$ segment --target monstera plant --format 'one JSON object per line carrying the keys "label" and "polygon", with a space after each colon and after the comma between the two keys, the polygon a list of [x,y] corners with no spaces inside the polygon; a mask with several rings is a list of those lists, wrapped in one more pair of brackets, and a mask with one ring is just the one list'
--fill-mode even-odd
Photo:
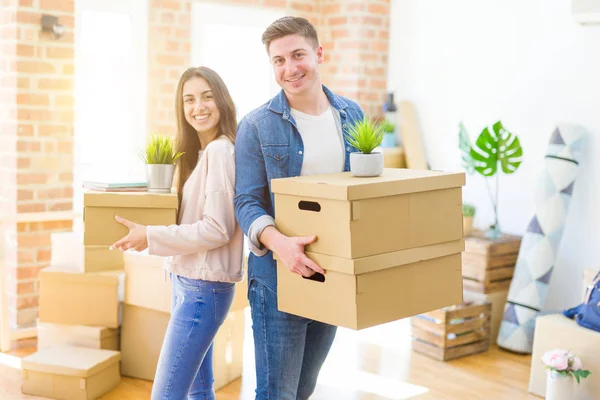
{"label": "monstera plant", "polygon": [[[498,221],[499,168],[506,174],[512,174],[518,169],[522,161],[523,151],[518,137],[509,131],[498,120],[491,128],[485,127],[478,137],[474,145],[472,145],[465,127],[462,121],[459,126],[459,145],[463,166],[469,175],[476,172],[484,177],[494,212],[494,223],[486,233],[486,237],[493,239],[499,238],[501,232]],[[493,193],[489,181],[495,174],[495,190]]]}

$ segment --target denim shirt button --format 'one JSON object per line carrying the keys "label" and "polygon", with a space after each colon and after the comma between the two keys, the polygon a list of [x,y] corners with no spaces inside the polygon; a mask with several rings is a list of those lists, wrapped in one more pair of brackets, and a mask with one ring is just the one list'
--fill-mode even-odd
{"label": "denim shirt button", "polygon": [[348,151],[350,151],[350,148],[348,147],[345,149]]}
{"label": "denim shirt button", "polygon": [[343,124],[343,128],[346,128],[346,124]]}
{"label": "denim shirt button", "polygon": [[298,151],[298,154],[301,155],[302,155],[302,151]]}

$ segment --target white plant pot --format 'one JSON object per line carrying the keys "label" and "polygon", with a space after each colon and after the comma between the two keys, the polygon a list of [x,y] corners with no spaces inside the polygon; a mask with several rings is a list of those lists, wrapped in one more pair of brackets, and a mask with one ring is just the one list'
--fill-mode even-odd
{"label": "white plant pot", "polygon": [[380,175],[383,173],[384,165],[384,156],[382,152],[367,154],[355,152],[350,154],[350,168],[353,175],[359,177],[375,177]]}
{"label": "white plant pot", "polygon": [[170,193],[171,191],[175,168],[175,164],[147,164],[146,169],[147,176],[148,192],[155,193]]}
{"label": "white plant pot", "polygon": [[558,374],[554,371],[548,371],[547,375],[546,390],[546,400],[569,400],[573,399],[574,391],[574,378],[570,375],[565,377]]}

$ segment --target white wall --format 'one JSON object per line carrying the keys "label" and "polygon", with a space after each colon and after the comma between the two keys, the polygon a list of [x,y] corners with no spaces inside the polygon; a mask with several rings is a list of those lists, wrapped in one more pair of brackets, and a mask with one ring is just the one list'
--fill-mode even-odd
{"label": "white wall", "polygon": [[[549,137],[556,125],[564,122],[582,124],[589,132],[587,151],[581,165],[546,305],[546,309],[561,308],[577,304],[581,299],[581,272],[583,268],[600,268],[600,184],[600,160],[600,142],[597,138],[600,131],[600,25],[583,27],[571,22],[571,0],[392,0],[389,89],[398,92],[399,99],[412,101],[415,105],[423,134],[427,155],[433,169],[461,170],[457,141],[459,121],[464,121],[473,142],[484,127],[500,119],[506,128],[519,136],[524,150],[524,162],[514,175],[500,177],[500,226],[505,232],[523,234],[533,212],[533,191]],[[464,199],[477,205],[476,227],[486,227],[492,222],[492,212],[483,178],[479,176],[469,176],[464,191]]]}

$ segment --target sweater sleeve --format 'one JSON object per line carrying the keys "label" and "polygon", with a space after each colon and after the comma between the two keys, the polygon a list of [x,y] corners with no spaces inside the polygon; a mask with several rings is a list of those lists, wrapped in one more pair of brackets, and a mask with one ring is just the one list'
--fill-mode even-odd
{"label": "sweater sleeve", "polygon": [[[204,177],[200,179],[206,179],[206,192],[197,194],[206,196],[202,219],[194,223],[168,226],[147,226],[148,250],[150,254],[161,256],[170,256],[191,254],[199,252],[203,252],[220,247],[228,243],[234,232],[237,225],[234,213],[233,201],[235,188],[235,181],[234,150],[232,145],[224,141],[215,142],[208,146],[205,155],[207,159],[207,166]],[[191,207],[193,201],[187,201]]]}

